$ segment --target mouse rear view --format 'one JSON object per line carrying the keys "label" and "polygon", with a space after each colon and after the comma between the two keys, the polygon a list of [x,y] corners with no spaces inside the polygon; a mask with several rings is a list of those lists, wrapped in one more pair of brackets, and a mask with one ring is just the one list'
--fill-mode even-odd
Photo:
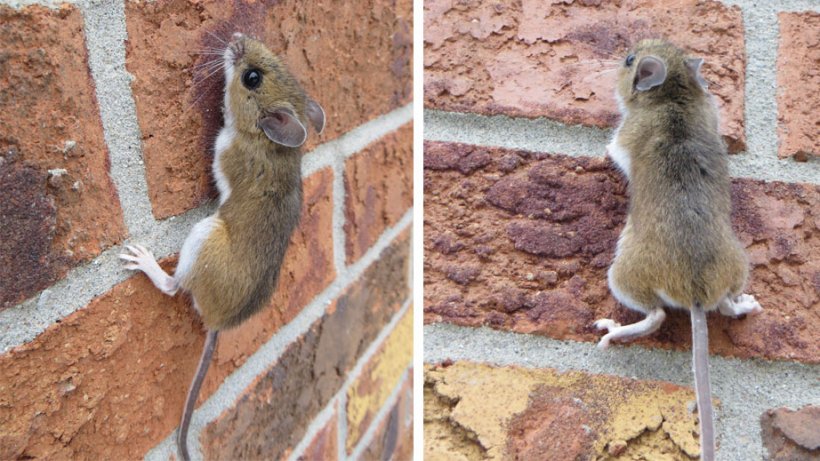
{"label": "mouse rear view", "polygon": [[616,247],[614,259],[608,272],[608,284],[613,295],[622,305],[646,315],[644,320],[624,326],[610,319],[599,319],[594,326],[608,332],[598,343],[603,349],[615,340],[625,341],[648,335],[658,330],[666,317],[664,306],[689,310],[692,323],[695,383],[700,421],[702,460],[714,460],[715,445],[708,363],[708,341],[705,312],[717,309],[723,314],[735,316],[760,310],[760,306],[752,296],[743,294],[749,271],[745,253],[731,226],[731,189],[726,146],[719,133],[719,119],[716,105],[700,72],[704,60],[687,56],[684,51],[663,40],[643,40],[628,53],[619,68],[616,95],[623,117],[608,147],[608,154],[627,178],[630,197],[628,215]]}

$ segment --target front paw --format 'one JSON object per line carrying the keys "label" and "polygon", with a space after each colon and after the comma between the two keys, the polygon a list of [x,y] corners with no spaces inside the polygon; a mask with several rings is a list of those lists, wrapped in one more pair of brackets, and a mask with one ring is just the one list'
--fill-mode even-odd
{"label": "front paw", "polygon": [[134,245],[125,245],[129,253],[124,253],[119,255],[120,259],[127,261],[123,266],[125,268],[131,270],[140,270],[145,271],[150,267],[152,263],[155,263],[155,259],[152,253],[144,247],[135,243]]}

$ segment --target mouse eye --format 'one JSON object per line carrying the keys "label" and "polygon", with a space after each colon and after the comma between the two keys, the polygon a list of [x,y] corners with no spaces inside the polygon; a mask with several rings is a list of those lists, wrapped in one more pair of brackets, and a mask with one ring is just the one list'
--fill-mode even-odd
{"label": "mouse eye", "polygon": [[633,64],[635,59],[635,55],[634,54],[630,54],[626,57],[625,64],[628,68],[629,67]]}
{"label": "mouse eye", "polygon": [[243,73],[242,78],[242,82],[245,87],[251,90],[255,89],[261,84],[262,80],[262,75],[260,71],[256,69],[248,69]]}

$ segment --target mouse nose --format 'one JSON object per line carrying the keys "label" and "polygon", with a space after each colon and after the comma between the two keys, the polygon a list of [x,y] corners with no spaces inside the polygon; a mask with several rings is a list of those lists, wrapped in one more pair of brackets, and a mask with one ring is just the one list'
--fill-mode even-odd
{"label": "mouse nose", "polygon": [[234,32],[232,36],[232,40],[237,41],[235,40],[240,40],[243,36],[243,34],[239,32]]}

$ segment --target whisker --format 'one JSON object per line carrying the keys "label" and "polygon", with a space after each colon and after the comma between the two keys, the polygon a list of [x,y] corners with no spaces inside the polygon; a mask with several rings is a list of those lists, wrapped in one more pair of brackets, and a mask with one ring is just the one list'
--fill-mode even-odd
{"label": "whisker", "polygon": [[208,61],[195,65],[192,69],[193,71],[206,70],[210,70],[218,66],[224,66],[224,60],[220,59],[216,59]]}
{"label": "whisker", "polygon": [[207,30],[204,31],[220,42],[227,46],[228,44],[226,41],[215,34]]}

